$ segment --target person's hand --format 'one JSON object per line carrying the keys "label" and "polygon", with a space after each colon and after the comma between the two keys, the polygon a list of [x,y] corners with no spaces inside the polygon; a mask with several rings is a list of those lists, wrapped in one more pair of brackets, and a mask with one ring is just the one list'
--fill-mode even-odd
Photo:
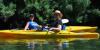
{"label": "person's hand", "polygon": [[39,25],[40,28],[43,28],[41,27],[43,26]]}
{"label": "person's hand", "polygon": [[48,29],[51,30],[53,30],[53,28]]}
{"label": "person's hand", "polygon": [[50,28],[49,30],[51,31],[58,32],[61,30],[54,28]]}

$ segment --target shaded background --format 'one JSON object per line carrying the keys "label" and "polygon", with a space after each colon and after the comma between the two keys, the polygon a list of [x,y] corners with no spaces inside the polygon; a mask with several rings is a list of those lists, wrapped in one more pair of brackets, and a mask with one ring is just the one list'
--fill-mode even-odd
{"label": "shaded background", "polygon": [[18,28],[19,29],[23,29],[25,25],[28,20],[29,14],[33,13],[34,15],[35,13],[35,19],[36,17],[35,21],[38,22],[41,26],[43,22],[47,23],[46,22],[51,15],[52,17],[52,13],[53,11],[58,9],[59,10],[62,12],[64,16],[62,17],[65,18],[66,18],[70,20],[70,22],[66,25],[81,25],[92,26],[96,26],[100,27],[99,18],[100,20],[100,12],[99,8],[100,10],[99,0],[66,0],[62,1],[56,0],[1,0],[0,3],[0,29],[14,29]]}

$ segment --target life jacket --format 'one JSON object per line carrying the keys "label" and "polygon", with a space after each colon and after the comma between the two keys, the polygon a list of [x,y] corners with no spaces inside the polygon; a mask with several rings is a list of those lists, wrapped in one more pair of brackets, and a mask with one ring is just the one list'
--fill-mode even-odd
{"label": "life jacket", "polygon": [[62,24],[62,26],[61,30],[65,30],[66,29],[66,25],[64,24]]}
{"label": "life jacket", "polygon": [[61,20],[51,21],[49,21],[50,27],[58,27],[56,26],[60,24],[62,28],[61,29],[61,30],[65,30],[66,26],[66,25],[62,23],[62,18]]}
{"label": "life jacket", "polygon": [[31,21],[29,21],[29,29],[39,30],[38,29],[39,25],[35,22]]}

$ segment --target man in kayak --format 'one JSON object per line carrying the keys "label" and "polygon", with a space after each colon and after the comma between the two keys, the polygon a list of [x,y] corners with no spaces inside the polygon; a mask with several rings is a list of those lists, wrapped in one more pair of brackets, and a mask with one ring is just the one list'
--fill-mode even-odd
{"label": "man in kayak", "polygon": [[59,10],[55,10],[55,11],[49,22],[50,24],[50,30],[59,31],[57,32],[61,31],[62,27],[62,23],[61,20],[63,15],[62,14]]}
{"label": "man in kayak", "polygon": [[[61,30],[65,30],[65,28],[66,26],[62,24],[64,23],[68,23],[69,22],[68,19],[66,19],[62,20],[63,14],[62,15],[61,11],[57,10],[56,9],[53,15],[49,21],[50,27],[49,31],[50,30],[56,32],[54,33],[61,31]],[[55,45],[55,49],[58,50],[62,50],[62,46],[63,48],[67,46],[68,46],[66,41],[66,43],[64,42],[65,43],[60,43],[56,41],[52,41],[49,43],[53,44],[52,43]]]}
{"label": "man in kayak", "polygon": [[34,20],[34,14],[30,14],[29,19],[29,20],[26,25],[24,29],[25,30],[29,29],[30,30],[38,30],[39,26]]}

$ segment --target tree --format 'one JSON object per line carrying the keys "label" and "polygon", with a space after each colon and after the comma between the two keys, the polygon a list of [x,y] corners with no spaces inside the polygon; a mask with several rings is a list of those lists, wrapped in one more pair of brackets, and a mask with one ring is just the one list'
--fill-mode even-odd
{"label": "tree", "polygon": [[0,5],[0,12],[1,16],[5,17],[4,18],[5,23],[7,19],[15,14],[16,9],[16,5],[13,3],[9,3],[9,5],[4,5],[4,4],[1,0]]}
{"label": "tree", "polygon": [[87,9],[90,5],[91,1],[89,0],[74,0],[73,3],[73,14],[78,22],[81,23],[83,23],[87,21],[86,18],[87,20],[87,13],[86,13],[88,9]]}

